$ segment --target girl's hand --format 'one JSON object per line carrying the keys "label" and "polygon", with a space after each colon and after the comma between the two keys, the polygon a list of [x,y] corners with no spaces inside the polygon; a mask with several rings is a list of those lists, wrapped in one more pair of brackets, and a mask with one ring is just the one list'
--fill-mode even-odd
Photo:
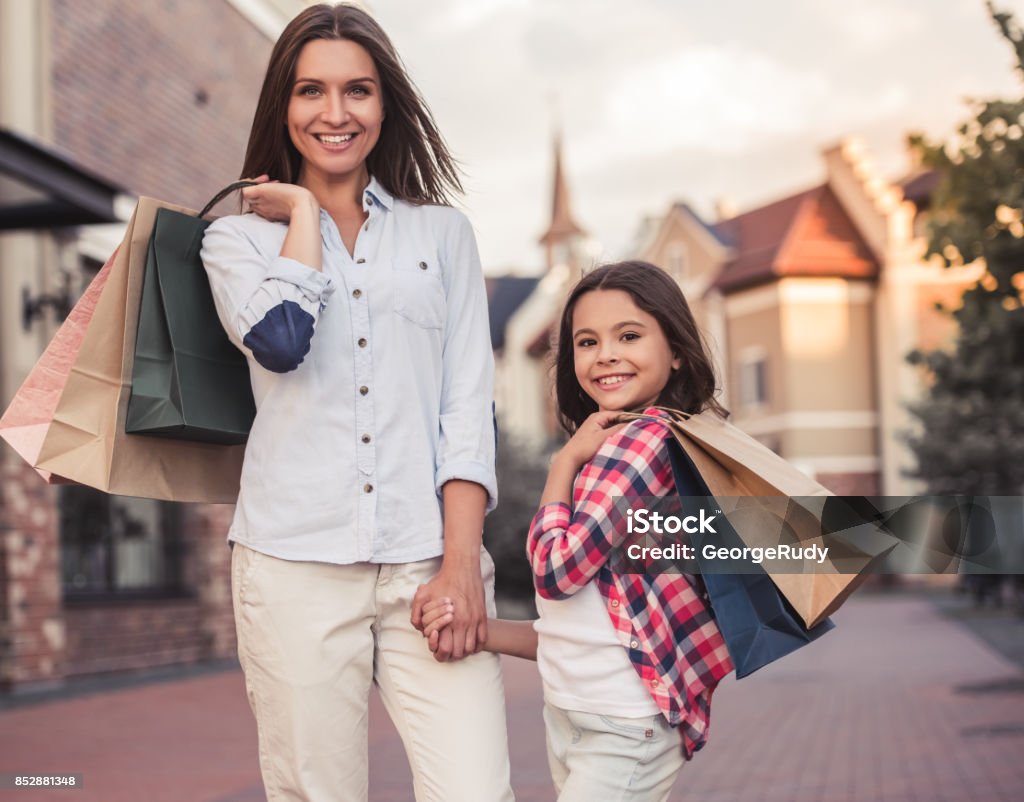
{"label": "girl's hand", "polygon": [[422,606],[420,621],[422,634],[426,638],[436,637],[437,633],[446,626],[451,623],[454,618],[454,602],[449,598],[445,597],[427,602]]}
{"label": "girl's hand", "polygon": [[593,458],[607,439],[626,425],[625,423],[616,423],[620,411],[599,411],[590,415],[579,427],[572,437],[555,456],[555,459],[566,463],[576,471]]}
{"label": "girl's hand", "polygon": [[242,188],[242,197],[248,204],[249,210],[270,221],[289,223],[297,207],[307,209],[319,216],[320,206],[314,195],[306,188],[293,184],[286,184],[270,180],[266,174],[249,180],[260,182],[257,186]]}
{"label": "girl's hand", "polygon": [[455,602],[449,597],[430,598],[430,589],[428,585],[420,585],[415,593],[412,605],[411,624],[427,638],[429,650],[437,656],[441,633],[445,628],[450,626],[454,620]]}

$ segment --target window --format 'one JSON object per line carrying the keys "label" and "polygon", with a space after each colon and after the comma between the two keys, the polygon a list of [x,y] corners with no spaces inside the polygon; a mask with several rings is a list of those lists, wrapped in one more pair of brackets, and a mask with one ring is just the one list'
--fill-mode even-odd
{"label": "window", "polygon": [[688,266],[688,248],[686,242],[673,242],[668,249],[668,263],[667,268],[669,273],[678,281],[684,279]]}
{"label": "window", "polygon": [[64,486],[59,490],[59,524],[62,566],[62,583],[65,599],[80,600],[117,596],[179,595],[183,592],[182,573],[183,544],[181,534],[181,505],[136,498],[113,496],[83,486]]}
{"label": "window", "polygon": [[768,400],[767,365],[767,357],[762,351],[741,357],[739,365],[739,396],[740,404],[744,407],[757,407],[767,404]]}

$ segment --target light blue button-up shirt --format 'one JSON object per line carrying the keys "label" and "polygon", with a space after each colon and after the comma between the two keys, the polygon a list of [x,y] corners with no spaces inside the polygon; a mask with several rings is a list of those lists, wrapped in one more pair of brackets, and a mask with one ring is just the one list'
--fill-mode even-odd
{"label": "light blue button-up shirt", "polygon": [[228,538],[278,558],[330,562],[411,562],[443,553],[441,487],[454,478],[480,483],[488,492],[490,510],[498,500],[494,468],[493,373],[484,282],[472,228],[463,213],[446,206],[417,206],[395,199],[373,179],[362,196],[368,216],[350,256],[331,217],[322,211],[323,272],[280,255],[288,227],[251,214],[223,217],[209,226],[201,250],[222,325],[247,358],[258,412],[246,447],[240,494]]}

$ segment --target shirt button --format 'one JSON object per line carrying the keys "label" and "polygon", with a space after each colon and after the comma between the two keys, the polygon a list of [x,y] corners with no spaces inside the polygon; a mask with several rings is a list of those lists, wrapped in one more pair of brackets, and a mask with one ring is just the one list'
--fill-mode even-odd
{"label": "shirt button", "polygon": [[617,600],[612,600],[611,603],[612,608],[618,608],[619,606],[619,601]]}
{"label": "shirt button", "polygon": [[368,434],[364,434],[363,436],[362,434],[361,441],[365,444],[367,444],[371,442],[371,438]]}
{"label": "shirt button", "polygon": [[366,260],[365,259],[365,258],[360,257],[355,260],[356,264],[364,264]]}
{"label": "shirt button", "polygon": [[357,298],[357,299],[361,297],[362,293],[360,289],[354,289],[352,293],[352,297]]}
{"label": "shirt button", "polygon": [[364,396],[368,394],[369,390],[370,389],[366,386],[361,386],[359,389],[359,393]]}
{"label": "shirt button", "polygon": [[367,195],[366,200],[367,205],[370,206],[374,205],[374,202],[372,196]]}
{"label": "shirt button", "polygon": [[367,493],[371,493],[374,489],[372,484],[365,484],[363,488],[364,492]]}
{"label": "shirt button", "polygon": [[630,647],[634,649],[637,649],[639,645],[638,641],[634,639],[630,641]]}
{"label": "shirt button", "polygon": [[659,687],[660,683],[658,679],[653,679],[650,684],[654,687]]}
{"label": "shirt button", "polygon": [[419,268],[422,270],[427,270],[428,266],[426,262],[421,261],[420,263],[419,261]]}
{"label": "shirt button", "polygon": [[366,338],[360,338],[357,342],[358,346],[362,348],[366,347],[367,346],[367,342]]}

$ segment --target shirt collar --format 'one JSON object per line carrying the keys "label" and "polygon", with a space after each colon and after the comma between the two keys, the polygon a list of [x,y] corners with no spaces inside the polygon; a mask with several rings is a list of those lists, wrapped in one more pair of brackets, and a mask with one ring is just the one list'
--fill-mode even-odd
{"label": "shirt collar", "polygon": [[363,193],[363,204],[365,210],[369,204],[368,199],[372,197],[373,201],[389,211],[392,209],[394,202],[393,196],[378,182],[376,178],[371,176],[369,183]]}

